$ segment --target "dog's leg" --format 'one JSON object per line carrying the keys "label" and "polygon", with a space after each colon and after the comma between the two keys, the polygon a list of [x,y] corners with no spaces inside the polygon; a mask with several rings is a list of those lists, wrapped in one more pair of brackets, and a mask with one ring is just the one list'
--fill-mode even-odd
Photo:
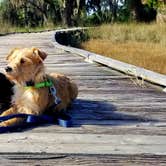
{"label": "dog's leg", "polygon": [[[11,126],[19,124],[25,120],[22,118],[13,118],[11,119],[0,123],[0,126],[5,126],[3,127],[7,126]],[[4,116],[11,115],[16,113],[16,109],[12,107],[11,108],[2,113],[0,116]]]}
{"label": "dog's leg", "polygon": [[10,108],[2,113],[0,116],[5,116],[10,115],[16,113],[16,109],[13,107]]}

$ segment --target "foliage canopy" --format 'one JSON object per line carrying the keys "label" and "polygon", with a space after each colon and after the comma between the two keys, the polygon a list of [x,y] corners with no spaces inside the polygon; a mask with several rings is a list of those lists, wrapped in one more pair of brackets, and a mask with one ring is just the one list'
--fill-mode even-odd
{"label": "foliage canopy", "polygon": [[1,19],[14,25],[24,27],[34,27],[47,25],[49,23],[65,25],[70,26],[98,24],[105,23],[121,21],[131,21],[132,19],[138,21],[149,22],[155,20],[158,9],[161,3],[166,4],[165,0],[161,2],[160,0],[117,0],[36,0],[38,1],[32,0],[2,0],[0,7],[0,15]]}

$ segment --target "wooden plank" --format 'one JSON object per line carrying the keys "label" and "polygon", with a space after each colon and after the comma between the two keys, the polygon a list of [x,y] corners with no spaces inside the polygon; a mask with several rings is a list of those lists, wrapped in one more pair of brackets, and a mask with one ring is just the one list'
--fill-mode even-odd
{"label": "wooden plank", "polygon": [[48,68],[50,67],[54,67],[55,66],[61,68],[59,67],[64,67],[68,68],[73,67],[79,67],[80,68],[81,67],[85,68],[89,67],[87,68],[92,68],[92,66],[86,63],[62,63],[64,64],[51,63],[47,64],[49,63],[46,63]]}
{"label": "wooden plank", "polygon": [[[148,121],[146,122],[160,121],[165,123],[166,122],[166,118],[164,113],[160,112],[159,113],[155,112],[152,114],[151,114],[147,112],[143,112],[137,113],[139,112],[128,113],[127,111],[121,112],[112,112],[112,114],[106,114],[102,115],[102,112],[98,113],[89,113],[89,112],[85,110],[84,113],[81,113],[77,112],[77,114],[72,114],[72,117],[74,121],[74,124],[79,124],[75,121],[80,120],[85,121],[85,123],[82,122],[82,124],[95,125],[100,125],[108,123],[108,125],[110,124],[109,121],[115,120],[119,121],[118,120],[124,121],[124,124],[126,124],[125,121],[135,121],[135,123],[139,122],[139,123]],[[97,122],[98,121],[100,122]],[[90,123],[87,123],[88,122]]]}
{"label": "wooden plank", "polygon": [[[82,134],[98,134],[119,135],[124,135],[128,134],[133,135],[158,135],[166,136],[166,131],[165,122],[144,122],[124,120],[82,120],[74,119],[73,124],[74,125],[72,128],[68,128],[68,129],[53,125],[47,126],[47,133],[59,133]],[[32,130],[31,129],[31,133],[43,133],[44,130],[46,130],[46,126],[39,126],[41,127],[37,127]]]}
{"label": "wooden plank", "polygon": [[[141,154],[147,154],[166,155],[166,151],[165,136],[151,136],[139,135],[139,137],[134,135],[111,135],[103,134],[105,135],[97,134],[72,134],[42,133],[33,133],[32,135],[27,132],[23,133],[13,133],[11,138],[11,134],[5,134],[1,135],[0,140],[1,144],[0,153],[5,153],[9,152],[14,153],[28,153],[26,152],[35,153],[61,153],[86,154]],[[154,151],[155,148],[155,153]]]}
{"label": "wooden plank", "polygon": [[79,165],[86,166],[97,166],[95,165],[102,166],[113,166],[128,165],[132,165],[136,166],[140,165],[153,166],[162,166],[166,165],[166,156],[152,155],[148,154],[140,155],[93,155],[87,154],[89,155],[83,154],[55,154],[34,153],[23,153],[19,154],[15,153],[11,153],[9,154],[1,154],[0,157],[2,166],[3,165],[22,166],[20,165],[24,164],[24,166],[35,165],[55,165],[57,166],[68,165],[81,166]]}

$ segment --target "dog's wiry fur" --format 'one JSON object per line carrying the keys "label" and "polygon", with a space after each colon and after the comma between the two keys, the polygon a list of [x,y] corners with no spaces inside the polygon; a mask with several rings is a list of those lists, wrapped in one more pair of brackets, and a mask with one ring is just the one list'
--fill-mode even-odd
{"label": "dog's wiry fur", "polygon": [[[50,74],[46,74],[43,62],[47,55],[45,52],[43,52],[36,48],[24,48],[20,49],[15,49],[7,56],[8,66],[6,70],[6,74],[9,79],[15,82],[14,90],[14,94],[12,100],[12,107],[1,114],[1,116],[4,116],[16,113],[25,113],[29,114],[40,115],[54,103],[54,98],[49,92],[49,88],[47,87],[37,89],[33,87],[29,88],[25,88],[26,81],[32,81],[36,83],[42,82],[50,79],[52,80],[57,91],[57,96],[61,99],[61,103],[57,105],[55,109],[59,111],[68,107],[72,101],[76,98],[78,93],[78,89],[75,83],[74,83],[68,78],[66,76],[55,73]],[[13,118],[13,119],[0,123],[1,126],[11,126],[19,123],[23,120],[19,118]]]}

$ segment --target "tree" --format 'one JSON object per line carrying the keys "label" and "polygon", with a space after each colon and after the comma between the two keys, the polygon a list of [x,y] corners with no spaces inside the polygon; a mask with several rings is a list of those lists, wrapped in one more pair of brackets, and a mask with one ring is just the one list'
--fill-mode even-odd
{"label": "tree", "polygon": [[[27,21],[28,23],[28,8],[34,8],[40,12],[40,17],[42,17],[43,24],[45,22],[47,22],[47,5],[45,1],[43,0],[34,1],[32,0],[9,0],[12,5],[16,8],[18,9],[19,8],[23,8],[25,12],[25,23],[28,24]],[[34,12],[33,11],[29,9],[29,11],[30,11]]]}
{"label": "tree", "polygon": [[[62,17],[60,7],[60,0],[40,0],[36,1],[32,0],[7,0],[2,2],[3,9],[1,14],[4,19],[7,20],[13,24],[20,26],[41,26],[48,23],[48,19],[55,23],[58,21],[60,22],[62,19]],[[15,12],[15,14],[12,13]]]}
{"label": "tree", "polygon": [[62,10],[63,12],[63,23],[68,26],[73,26],[78,24],[78,21],[80,21],[81,15],[82,13],[86,13],[85,12],[86,1],[84,0],[63,0],[63,6],[62,4],[63,8]]}
{"label": "tree", "polygon": [[156,19],[157,11],[152,4],[153,4],[152,2],[157,1],[158,0],[151,0],[151,2],[149,1],[149,5],[147,4],[143,4],[141,0],[126,0],[126,4],[127,6],[131,11],[134,18],[135,19],[140,22],[147,22],[154,21]]}

